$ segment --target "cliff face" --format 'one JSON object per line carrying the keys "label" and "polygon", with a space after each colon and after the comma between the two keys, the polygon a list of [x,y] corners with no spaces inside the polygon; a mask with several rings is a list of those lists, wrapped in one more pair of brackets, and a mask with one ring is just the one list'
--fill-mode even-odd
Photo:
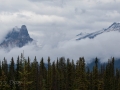
{"label": "cliff face", "polygon": [[34,41],[32,40],[34,39],[30,38],[28,31],[25,25],[22,25],[21,28],[16,28],[18,27],[13,28],[13,30],[6,35],[5,40],[3,40],[3,41],[0,45],[0,47],[2,47],[6,48],[10,46],[11,47],[22,47],[29,43],[30,42]]}

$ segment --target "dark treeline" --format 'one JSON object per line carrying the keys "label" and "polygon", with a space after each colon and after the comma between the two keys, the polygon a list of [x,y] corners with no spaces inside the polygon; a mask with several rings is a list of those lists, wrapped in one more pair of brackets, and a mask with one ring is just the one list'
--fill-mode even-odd
{"label": "dark treeline", "polygon": [[106,65],[101,65],[101,68],[98,69],[98,61],[97,57],[94,61],[95,61],[95,63],[92,70],[88,69],[90,68],[86,66],[84,58],[79,58],[79,60],[75,62],[68,59],[66,61],[64,57],[62,57],[58,59],[53,62],[50,61],[50,57],[48,57],[48,63],[46,64],[45,65],[43,57],[40,61],[37,61],[36,57],[35,57],[33,62],[31,62],[29,56],[28,59],[26,59],[21,56],[17,58],[17,63],[14,63],[15,60],[12,58],[10,64],[8,64],[6,59],[4,57],[4,60],[0,62],[0,90],[120,90],[120,70],[114,68],[114,58],[110,59]]}

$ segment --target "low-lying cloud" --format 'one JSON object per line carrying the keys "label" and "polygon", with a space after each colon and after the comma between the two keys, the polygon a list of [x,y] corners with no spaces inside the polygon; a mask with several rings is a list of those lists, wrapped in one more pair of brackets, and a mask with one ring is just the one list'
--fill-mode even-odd
{"label": "low-lying cloud", "polygon": [[[101,60],[101,62],[106,62],[109,58],[113,57],[120,58],[120,49],[119,51],[120,45],[120,32],[115,31],[111,31],[111,32],[104,33],[100,35],[99,35],[93,39],[88,39],[90,38],[83,39],[79,41],[77,41],[73,38],[69,38],[69,41],[67,37],[65,37],[67,36],[60,33],[60,34],[56,36],[55,33],[54,33],[46,39],[43,39],[47,41],[38,40],[38,43],[40,43],[36,46],[32,44],[27,45],[21,48],[14,48],[9,52],[8,53],[3,50],[0,50],[1,59],[5,57],[9,60],[8,61],[10,60],[13,55],[14,59],[17,59],[18,54],[19,55],[24,51],[25,58],[27,58],[29,56],[31,59],[32,62],[34,58],[36,55],[38,62],[43,56],[46,63],[49,55],[51,57],[51,61],[53,61],[60,57],[64,56],[66,58],[74,59],[75,61],[79,59],[79,57],[85,57],[86,61],[86,62],[90,62],[90,60],[96,57],[100,58]],[[59,40],[58,38],[57,36],[59,36]],[[41,37],[43,37],[42,35]],[[37,39],[39,39],[38,37]]]}

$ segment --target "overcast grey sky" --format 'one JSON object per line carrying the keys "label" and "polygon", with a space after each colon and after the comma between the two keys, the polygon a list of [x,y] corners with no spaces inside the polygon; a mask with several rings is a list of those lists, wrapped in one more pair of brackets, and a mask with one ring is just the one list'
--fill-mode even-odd
{"label": "overcast grey sky", "polygon": [[[75,59],[79,58],[81,56],[86,56],[86,58],[99,56],[100,54],[107,58],[111,56],[116,56],[116,57],[120,56],[119,51],[117,48],[119,48],[118,43],[115,50],[110,48],[114,47],[112,43],[116,41],[116,39],[120,41],[117,36],[120,36],[115,33],[114,34],[116,37],[114,37],[115,41],[110,35],[112,35],[113,34],[106,35],[100,36],[93,40],[92,41],[88,39],[87,40],[83,40],[79,42],[71,41],[75,36],[81,32],[91,32],[101,30],[102,28],[106,28],[112,24],[114,22],[120,22],[120,0],[0,0],[0,41],[2,41],[6,33],[12,28],[16,26],[21,27],[24,23],[27,27],[30,34],[33,39],[37,41],[37,43],[42,46],[41,47],[38,51],[34,50],[33,53],[30,53],[32,47],[33,48],[35,47],[30,45],[20,49],[16,48],[7,54],[6,53],[5,51],[3,54],[1,50],[1,58],[2,60],[3,56],[7,55],[7,57],[18,56],[22,51],[24,48],[26,56],[30,55],[33,59],[34,55],[36,55],[40,58],[41,56],[45,57],[50,56],[54,59],[61,56],[69,57]],[[108,42],[112,45],[106,48],[107,44],[107,43]],[[89,44],[93,46],[97,46],[94,48],[90,48]],[[106,36],[107,36],[108,39],[103,40],[105,39],[102,38]],[[114,51],[114,54],[111,53],[109,54],[110,51]],[[20,52],[17,52],[16,54],[16,50]],[[91,52],[93,53],[88,53]]]}
{"label": "overcast grey sky", "polygon": [[69,31],[69,29],[72,30],[94,30],[104,28],[108,26],[114,22],[119,22],[120,14],[120,0],[0,0],[1,1],[0,6],[0,25],[1,29],[4,28],[8,29],[9,27],[20,26],[23,24],[27,25],[28,28],[29,26],[30,32],[44,30],[52,30],[56,28],[59,31],[64,29]]}

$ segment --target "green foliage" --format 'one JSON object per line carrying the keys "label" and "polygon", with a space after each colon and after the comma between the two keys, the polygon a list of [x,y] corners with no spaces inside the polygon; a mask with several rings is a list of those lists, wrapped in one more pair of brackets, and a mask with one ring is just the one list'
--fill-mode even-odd
{"label": "green foliage", "polygon": [[2,73],[0,77],[0,90],[6,90],[10,89],[10,86],[8,82],[7,81],[7,77],[4,72],[3,70]]}
{"label": "green foliage", "polygon": [[99,70],[98,65],[98,60],[96,57],[93,69],[90,71],[89,67],[86,67],[85,61],[83,57],[76,61],[76,65],[74,62],[74,60],[71,61],[68,57],[67,61],[64,57],[59,58],[58,59],[52,62],[51,61],[50,57],[48,57],[47,63],[44,63],[44,59],[42,57],[39,63],[36,57],[34,58],[33,62],[31,62],[29,56],[28,59],[25,59],[23,55],[21,53],[21,57],[20,59],[18,55],[16,65],[13,58],[13,56],[9,65],[8,66],[7,61],[4,57],[3,61],[0,61],[0,90],[120,90],[120,69],[117,68],[116,70],[114,67],[114,58],[109,59],[107,64],[105,65],[101,65],[101,67]]}

